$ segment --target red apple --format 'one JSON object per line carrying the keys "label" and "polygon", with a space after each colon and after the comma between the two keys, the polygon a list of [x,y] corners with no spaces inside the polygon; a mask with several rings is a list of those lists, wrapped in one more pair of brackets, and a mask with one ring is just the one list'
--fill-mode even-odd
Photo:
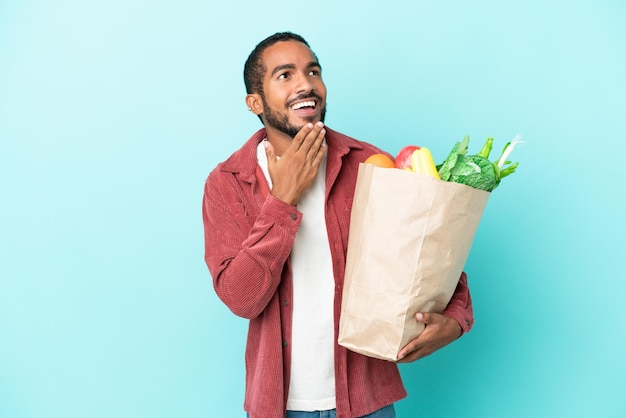
{"label": "red apple", "polygon": [[404,147],[400,150],[395,158],[395,167],[402,169],[411,169],[411,157],[414,151],[420,149],[420,147],[415,145],[409,145]]}

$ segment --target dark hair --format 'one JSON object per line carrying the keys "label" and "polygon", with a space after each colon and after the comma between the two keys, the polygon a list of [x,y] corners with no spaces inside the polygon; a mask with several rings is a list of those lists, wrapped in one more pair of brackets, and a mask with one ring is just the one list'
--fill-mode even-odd
{"label": "dark hair", "polygon": [[300,42],[310,48],[309,44],[302,36],[289,32],[279,32],[266,38],[258,44],[250,54],[244,65],[244,82],[247,94],[256,93],[263,94],[263,79],[266,69],[262,60],[262,54],[267,48],[279,42],[286,41],[295,41]]}

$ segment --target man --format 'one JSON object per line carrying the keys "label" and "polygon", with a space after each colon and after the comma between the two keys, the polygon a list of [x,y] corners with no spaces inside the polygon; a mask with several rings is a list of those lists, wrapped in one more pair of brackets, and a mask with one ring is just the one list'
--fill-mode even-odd
{"label": "man", "polygon": [[[259,117],[264,126],[230,157],[213,170],[206,181],[203,208],[205,231],[205,257],[218,296],[236,314],[250,319],[246,351],[246,392],[244,406],[250,418],[313,417],[394,417],[393,403],[406,396],[396,364],[354,353],[337,344],[337,337],[351,206],[359,163],[380,149],[336,132],[324,126],[326,107],[326,88],[322,79],[320,62],[301,36],[290,33],[278,33],[262,41],[249,56],[244,69],[244,79],[247,90],[246,102],[250,111]],[[401,351],[402,361],[414,361],[448,344],[470,329],[473,322],[471,300],[464,273],[451,301],[444,314],[418,313],[415,319],[426,324],[425,331]]]}

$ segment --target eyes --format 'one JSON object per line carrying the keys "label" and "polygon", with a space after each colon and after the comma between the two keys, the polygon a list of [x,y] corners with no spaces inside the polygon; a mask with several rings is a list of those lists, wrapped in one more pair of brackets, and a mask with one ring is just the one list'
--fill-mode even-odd
{"label": "eyes", "polygon": [[[295,71],[284,71],[284,72],[278,74],[278,80],[287,80],[293,77],[295,73]],[[307,72],[307,76],[317,77],[321,77],[321,71],[318,69],[312,69]]]}

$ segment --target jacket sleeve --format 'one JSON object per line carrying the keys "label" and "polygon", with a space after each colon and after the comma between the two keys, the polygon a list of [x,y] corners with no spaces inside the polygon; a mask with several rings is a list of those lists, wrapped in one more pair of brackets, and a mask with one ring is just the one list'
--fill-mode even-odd
{"label": "jacket sleeve", "polygon": [[448,305],[444,311],[443,314],[458,321],[461,326],[463,333],[469,332],[473,325],[474,321],[472,302],[466,273],[463,272],[460,278],[454,293]]}
{"label": "jacket sleeve", "polygon": [[205,184],[203,203],[203,215],[205,246],[205,260],[213,279],[213,285],[218,296],[236,315],[251,319],[261,314],[276,292],[281,279],[284,266],[292,249],[296,233],[301,221],[302,215],[295,207],[283,202],[269,194],[262,205],[260,214],[249,207],[253,197],[244,195],[240,184],[230,184],[219,181],[210,175]]}

